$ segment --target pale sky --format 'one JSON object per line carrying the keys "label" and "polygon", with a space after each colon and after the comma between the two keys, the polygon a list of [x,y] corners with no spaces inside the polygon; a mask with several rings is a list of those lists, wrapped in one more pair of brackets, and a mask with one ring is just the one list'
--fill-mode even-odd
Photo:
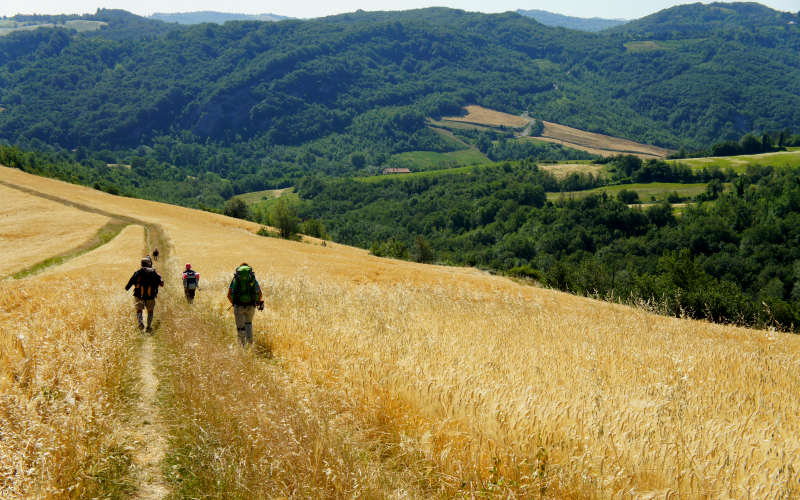
{"label": "pale sky", "polygon": [[[675,5],[692,3],[692,0],[498,0],[490,2],[478,0],[340,0],[336,2],[316,0],[229,0],[224,3],[214,0],[0,0],[0,15],[9,16],[19,13],[29,14],[94,13],[98,7],[120,9],[144,16],[159,12],[166,13],[211,10],[225,12],[252,14],[270,13],[292,17],[307,18],[350,12],[360,9],[369,11],[384,10],[401,10],[437,6],[456,8],[469,11],[492,12],[538,9],[578,17],[593,17],[635,19]],[[795,12],[800,11],[800,0],[763,0],[759,2],[776,10]]]}

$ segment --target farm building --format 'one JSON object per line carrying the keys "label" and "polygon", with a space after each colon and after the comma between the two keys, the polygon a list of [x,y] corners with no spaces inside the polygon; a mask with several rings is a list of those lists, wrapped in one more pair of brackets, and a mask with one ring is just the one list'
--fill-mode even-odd
{"label": "farm building", "polygon": [[410,169],[406,168],[386,168],[381,172],[384,174],[406,174],[411,173]]}

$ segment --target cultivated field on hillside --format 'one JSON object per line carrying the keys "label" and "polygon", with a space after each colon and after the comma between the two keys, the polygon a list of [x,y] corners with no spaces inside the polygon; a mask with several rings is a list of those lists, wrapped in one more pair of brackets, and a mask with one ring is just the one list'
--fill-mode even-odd
{"label": "cultivated field on hillside", "polygon": [[723,169],[730,168],[739,173],[744,173],[749,166],[771,166],[780,168],[787,167],[795,167],[800,166],[800,148],[792,148],[787,151],[738,156],[695,158],[675,160],[669,160],[670,163],[679,163],[688,165],[694,170],[700,170],[708,167],[715,166]]}
{"label": "cultivated field on hillside", "polygon": [[550,122],[544,121],[544,129],[541,135],[534,139],[552,142],[576,149],[582,150],[603,156],[608,156],[622,153],[635,155],[644,158],[664,158],[670,152],[666,149],[655,146],[637,143],[629,140],[597,133],[589,132]]}
{"label": "cultivated field on hillside", "polygon": [[3,201],[0,211],[0,248],[8,249],[0,260],[0,277],[25,268],[77,246],[87,240],[109,221],[108,217],[79,210],[45,199],[28,195],[0,184],[0,197]]}
{"label": "cultivated field on hillside", "polygon": [[79,20],[68,20],[62,24],[44,23],[30,23],[18,22],[10,20],[0,20],[0,36],[4,36],[17,31],[27,31],[42,28],[50,28],[59,27],[74,30],[80,32],[96,31],[109,24],[101,21]]}
{"label": "cultivated field on hillside", "polygon": [[604,165],[593,164],[589,163],[557,163],[555,164],[540,164],[539,169],[549,172],[559,179],[565,178],[571,174],[575,173],[586,174],[591,174],[597,176],[603,173]]}
{"label": "cultivated field on hillside", "polygon": [[[171,258],[158,266],[168,285],[158,303],[162,324],[150,340],[162,395],[156,403],[165,424],[152,434],[166,433],[164,481],[176,496],[281,497],[543,497],[547,498],[644,497],[792,497],[800,495],[800,402],[799,337],[658,316],[643,308],[636,309],[518,284],[471,269],[422,265],[378,258],[353,248],[286,241],[254,235],[258,225],[217,215],[146,201],[125,198],[1,168],[2,180],[112,213],[123,213],[163,232]],[[114,352],[92,347],[110,345],[104,337],[77,338],[86,331],[62,325],[64,309],[39,309],[36,326],[17,344],[11,331],[32,318],[19,297],[16,315],[1,316],[5,352],[33,352],[39,339],[64,334],[64,344],[93,353],[91,359],[113,358],[104,369],[114,373],[137,358],[129,349],[136,344],[130,302],[122,300],[121,287],[144,244],[120,239],[134,234],[128,228],[107,247],[82,256],[114,287],[80,295],[94,298],[90,304],[72,299],[73,316],[91,327],[100,317],[121,347]],[[234,267],[245,260],[252,265],[261,282],[268,308],[255,317],[256,347],[243,352],[236,343],[232,317],[224,297]],[[42,375],[38,386],[23,385],[26,354],[17,354],[2,394],[20,398],[41,398],[42,388],[66,380]],[[50,455],[39,455],[18,432],[0,446],[16,445],[30,470],[64,468]],[[175,288],[184,262],[190,262],[202,275],[197,302],[187,306]],[[126,444],[142,425],[119,417],[130,404],[124,397],[109,406],[117,431],[99,434]],[[58,397],[50,415],[71,419],[69,399]],[[134,489],[143,483],[136,466],[118,472]],[[91,383],[114,395],[128,385]],[[1,455],[0,469],[7,479],[14,465]],[[64,449],[93,441],[67,436]],[[20,284],[3,281],[4,301]],[[27,287],[49,277],[45,274],[18,282]],[[101,401],[98,391],[88,391],[81,402]],[[37,478],[13,491],[34,491]],[[114,257],[110,270],[104,272],[100,262]],[[115,455],[96,443],[98,456]]]}
{"label": "cultivated field on hillside", "polygon": [[498,111],[474,105],[465,106],[466,115],[462,116],[444,117],[441,119],[444,121],[461,122],[496,127],[504,126],[510,128],[523,128],[528,125],[529,121],[527,118]]}
{"label": "cultivated field on hillside", "polygon": [[[669,150],[655,146],[643,144],[621,138],[581,130],[543,120],[544,129],[540,136],[530,138],[530,140],[538,140],[560,144],[567,147],[584,151],[602,156],[608,156],[625,153],[635,155],[644,158],[663,158],[667,156]],[[517,129],[523,129],[530,123],[533,118],[513,115],[473,105],[465,108],[466,116],[444,117],[439,122],[431,122],[439,126],[460,128],[467,127],[505,127]]]}

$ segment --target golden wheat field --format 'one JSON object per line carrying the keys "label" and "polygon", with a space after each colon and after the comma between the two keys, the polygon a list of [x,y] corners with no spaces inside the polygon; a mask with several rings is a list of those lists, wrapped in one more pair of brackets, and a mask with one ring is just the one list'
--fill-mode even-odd
{"label": "golden wheat field", "polygon": [[14,271],[20,270],[59,253],[77,246],[87,240],[102,226],[108,221],[108,217],[96,214],[84,212],[43,198],[31,196],[0,184],[0,197],[3,201],[3,205],[0,209],[0,248],[9,249],[0,261],[0,277]]}
{"label": "golden wheat field", "polygon": [[[257,236],[255,224],[174,206],[120,197],[0,167],[0,181],[135,221],[104,246],[25,279],[0,281],[0,496],[66,497],[401,498],[792,498],[800,496],[800,340],[797,336],[657,316],[650,312],[523,285],[471,269],[422,265],[373,257],[362,250],[312,240],[293,242]],[[165,257],[155,266],[167,282],[155,306],[157,327],[150,337],[134,328],[132,301],[122,288],[143,254],[157,244]],[[254,266],[268,306],[254,318],[255,346],[240,348],[225,295],[234,267],[244,261]],[[196,301],[189,306],[182,297],[178,278],[187,261],[202,275]]]}

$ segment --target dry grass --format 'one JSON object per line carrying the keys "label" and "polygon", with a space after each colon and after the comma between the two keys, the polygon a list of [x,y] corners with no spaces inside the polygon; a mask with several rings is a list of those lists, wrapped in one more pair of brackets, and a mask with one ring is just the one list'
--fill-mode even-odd
{"label": "dry grass", "polygon": [[544,129],[540,137],[536,137],[536,140],[545,140],[603,156],[625,153],[633,154],[643,158],[664,158],[669,154],[669,150],[662,148],[602,134],[589,132],[550,122],[544,121]]}
{"label": "dry grass", "polygon": [[[800,396],[800,337],[662,317],[640,310],[520,285],[472,270],[419,265],[375,258],[360,250],[282,241],[253,235],[256,225],[167,205],[115,197],[95,191],[4,170],[14,182],[161,225],[170,236],[176,260],[164,278],[176,284],[178,264],[188,261],[202,274],[201,291],[193,308],[165,300],[172,319],[157,336],[166,389],[164,395],[175,420],[169,471],[179,492],[219,491],[215,485],[227,485],[234,496],[410,497],[483,495],[574,498],[623,496],[646,497],[795,497],[800,495]],[[256,316],[255,328],[262,350],[240,352],[224,294],[232,269],[243,260],[253,265],[265,291],[269,310]]]}
{"label": "dry grass", "polygon": [[0,184],[0,198],[3,202],[0,212],[0,248],[14,248],[13,252],[5,252],[0,260],[0,277],[26,267],[75,247],[92,237],[110,219],[100,215],[83,212],[46,199],[38,198]]}
{"label": "dry grass", "polygon": [[603,171],[604,166],[602,165],[579,163],[568,164],[567,162],[562,164],[543,164],[539,165],[539,169],[552,173],[557,178],[562,179],[574,173],[585,174],[591,174],[598,177]]}
{"label": "dry grass", "polygon": [[529,120],[520,116],[510,114],[474,105],[465,106],[467,113],[465,116],[443,117],[442,120],[457,122],[463,122],[494,126],[505,126],[511,128],[520,128],[524,127],[528,124]]}
{"label": "dry grass", "polygon": [[[243,350],[237,342],[231,312],[215,305],[217,296],[203,295],[190,307],[181,300],[168,302],[167,324],[159,330],[158,339],[161,344],[159,371],[168,382],[163,385],[166,416],[169,420],[171,448],[164,469],[177,497],[282,498],[381,498],[386,496],[421,498],[442,495],[442,490],[452,492],[454,488],[431,471],[433,466],[414,450],[404,445],[388,420],[392,415],[367,415],[364,407],[351,407],[352,401],[342,397],[341,391],[329,391],[304,377],[294,378],[272,358],[269,340],[262,337],[252,350]],[[219,290],[228,284],[224,280],[205,287]]]}
{"label": "dry grass", "polygon": [[[119,261],[138,255],[142,246],[142,230],[130,249],[125,233],[104,248],[70,261],[70,269],[52,270],[32,278],[0,281],[0,384],[0,497],[82,498],[126,495],[132,489],[130,451],[121,432],[131,403],[134,381],[130,373],[135,361],[136,336],[130,328],[130,299],[123,295],[120,282],[127,278],[128,266]],[[136,233],[132,227],[124,232]]]}

